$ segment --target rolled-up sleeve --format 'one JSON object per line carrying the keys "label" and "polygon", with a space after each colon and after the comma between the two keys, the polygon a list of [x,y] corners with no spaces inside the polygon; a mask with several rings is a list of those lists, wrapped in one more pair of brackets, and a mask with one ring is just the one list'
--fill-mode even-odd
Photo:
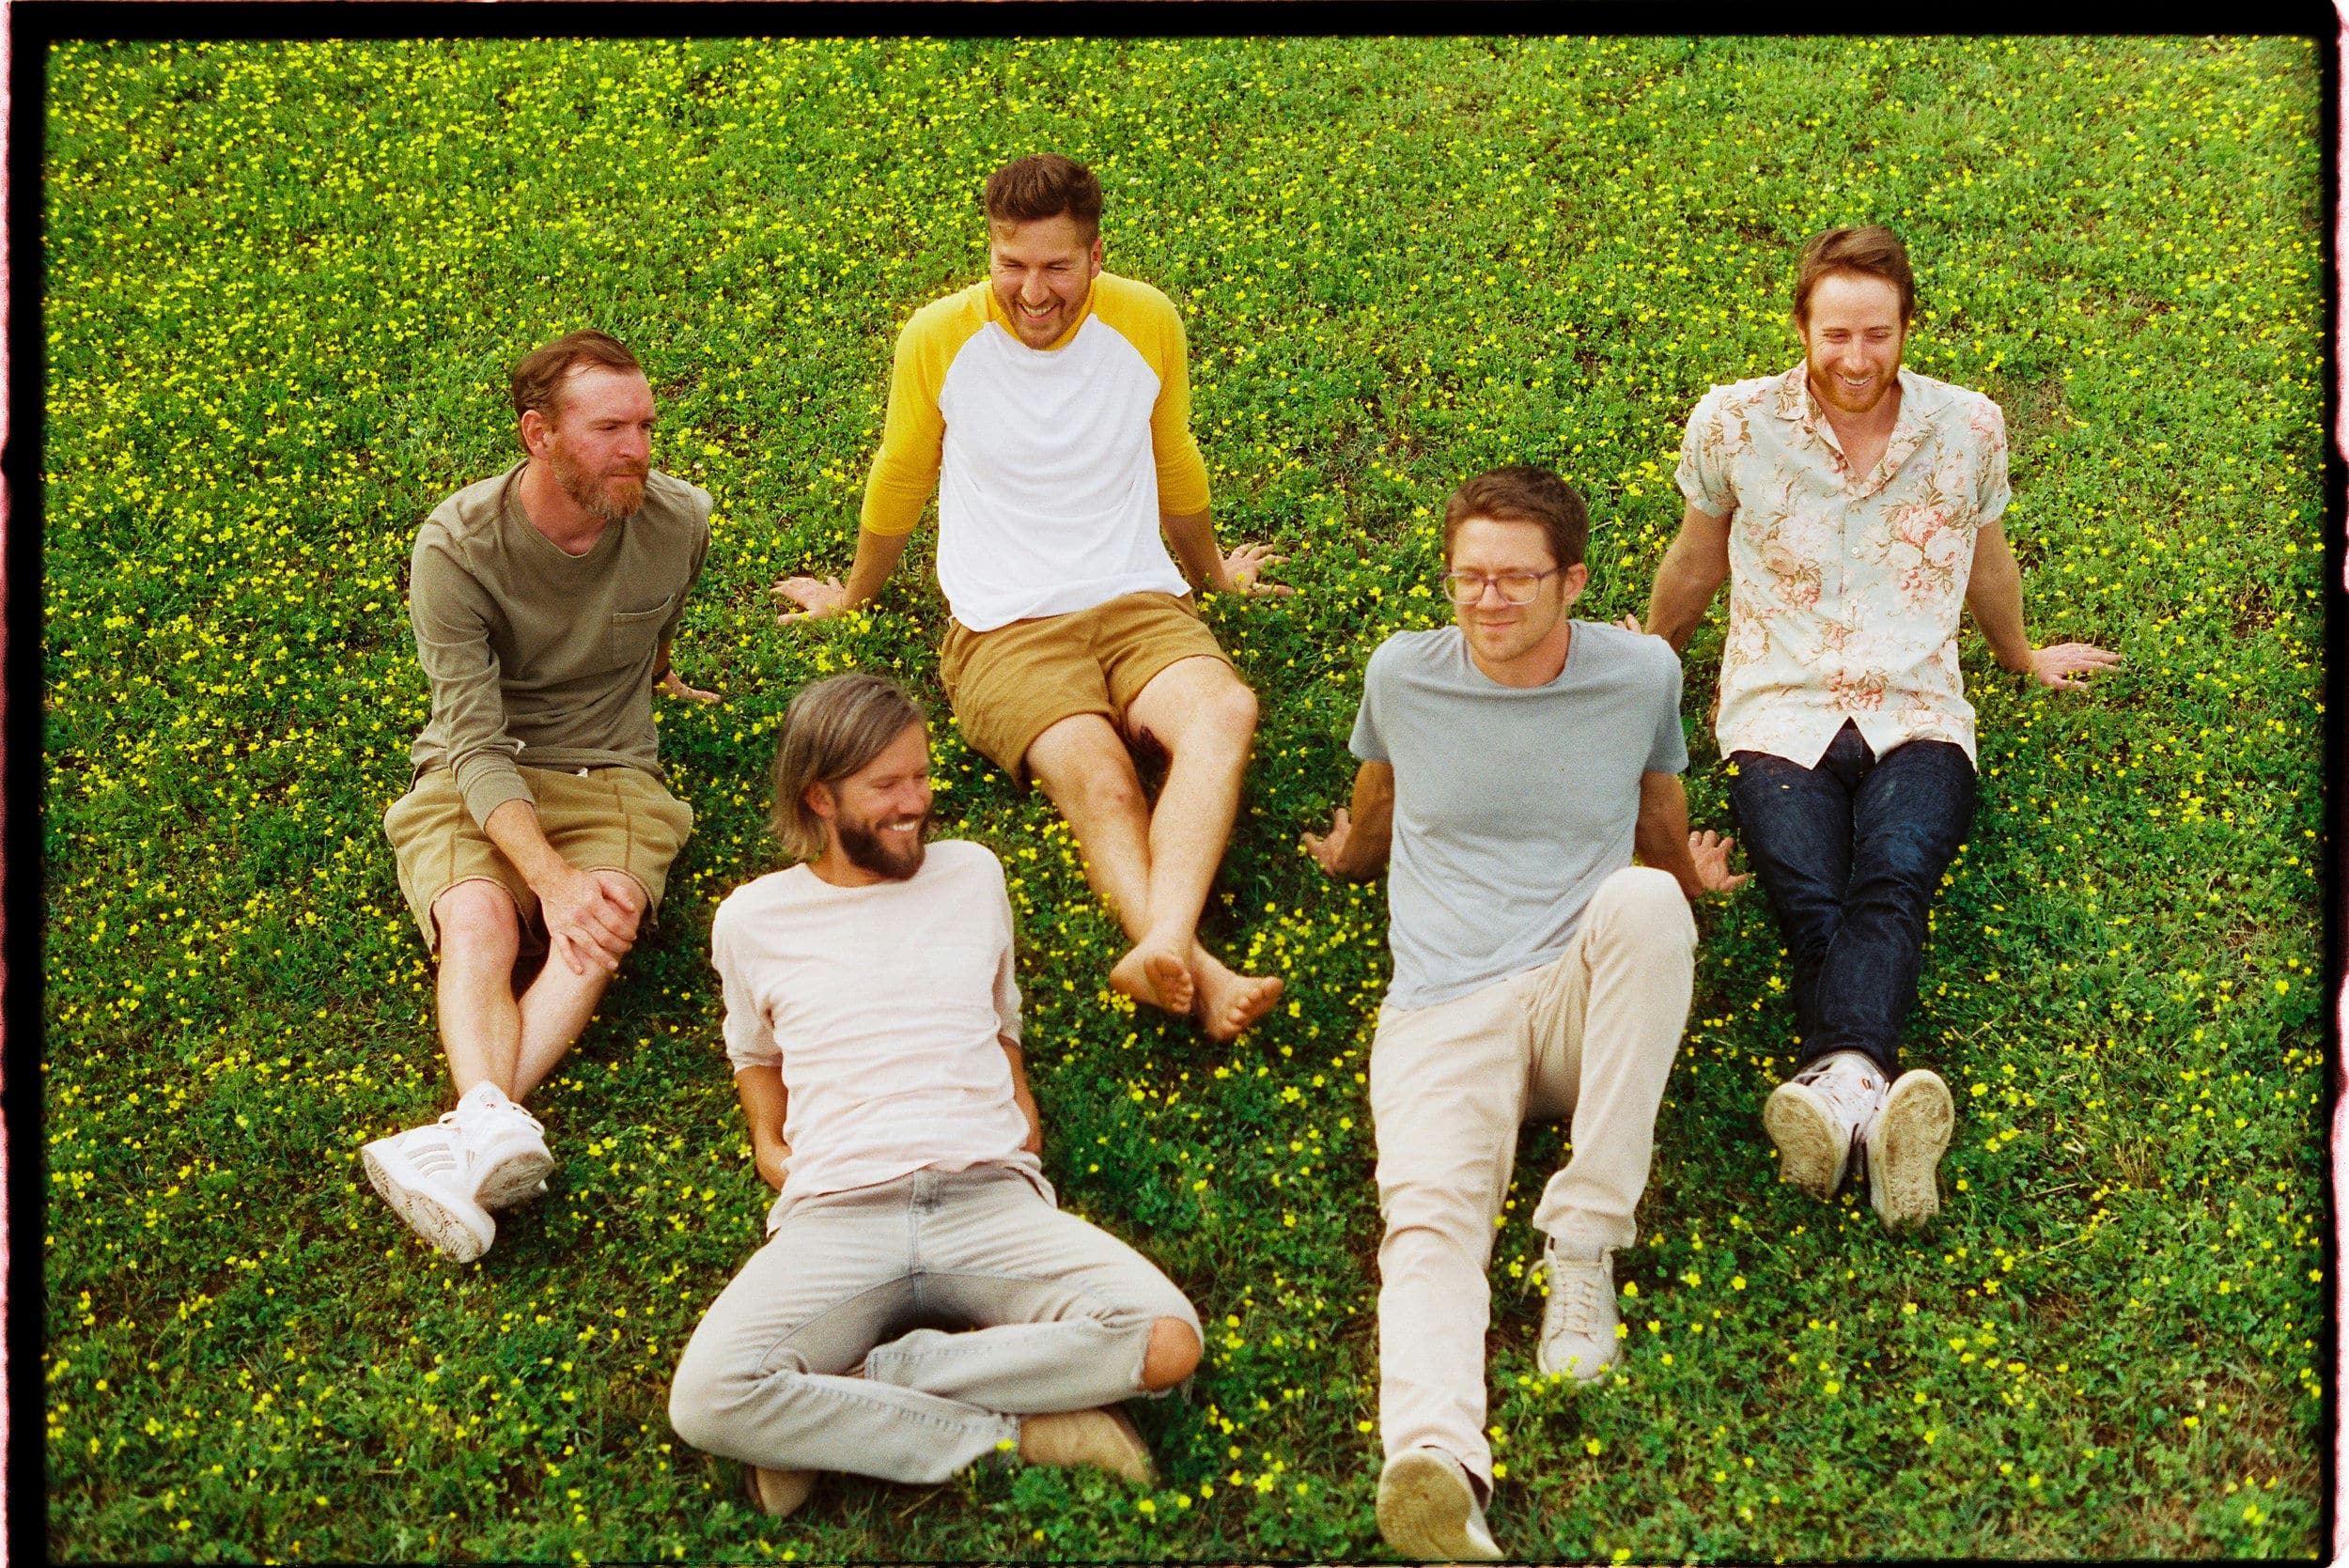
{"label": "rolled-up sleeve", "polygon": [[428,521],[419,534],[412,557],[410,613],[419,660],[429,687],[432,722],[447,738],[449,767],[470,814],[478,825],[508,800],[533,799],[515,764],[516,746],[506,732],[500,672],[488,634],[493,609],[489,594],[456,558],[445,532]]}

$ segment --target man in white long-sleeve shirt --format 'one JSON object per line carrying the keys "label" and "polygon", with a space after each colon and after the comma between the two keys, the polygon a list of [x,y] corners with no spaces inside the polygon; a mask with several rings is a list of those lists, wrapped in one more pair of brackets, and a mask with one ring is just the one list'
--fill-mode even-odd
{"label": "man in white long-sleeve shirt", "polygon": [[789,707],[775,766],[775,831],[806,863],[754,879],[725,899],[712,924],[712,957],[723,984],[724,1036],[761,1173],[779,1192],[768,1219],[769,1240],[719,1297],[687,1346],[670,1396],[671,1423],[690,1444],[748,1463],[754,1501],[772,1514],[795,1510],[823,1467],[909,1483],[935,1483],[997,1452],[1041,1464],[1092,1464],[1146,1482],[1151,1458],[1116,1402],[1180,1383],[1200,1358],[1199,1320],[1184,1294],[1133,1249],[1057,1207],[1040,1163],[1041,1128],[1024,1074],[1010,906],[1000,862],[981,844],[923,841],[931,804],[927,723],[920,706],[887,680],[854,673],[806,688]]}

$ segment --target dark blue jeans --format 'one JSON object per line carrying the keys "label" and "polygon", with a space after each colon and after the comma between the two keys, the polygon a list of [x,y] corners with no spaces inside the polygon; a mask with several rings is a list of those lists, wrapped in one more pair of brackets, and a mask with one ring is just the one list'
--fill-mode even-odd
{"label": "dark blue jeans", "polygon": [[1909,740],[1879,758],[1848,720],[1813,768],[1751,750],[1735,752],[1729,789],[1746,854],[1767,896],[1791,961],[1790,980],[1804,1064],[1843,1048],[1865,1051],[1890,1078],[1898,1075],[1898,1033],[1916,995],[1931,899],[1970,824],[1976,799],[1976,770],[1961,747],[1945,741]]}

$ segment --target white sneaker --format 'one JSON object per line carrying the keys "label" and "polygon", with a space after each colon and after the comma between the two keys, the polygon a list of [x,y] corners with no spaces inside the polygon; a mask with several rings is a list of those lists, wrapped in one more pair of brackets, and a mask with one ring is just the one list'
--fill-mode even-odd
{"label": "white sneaker", "polygon": [[1377,1493],[1377,1519],[1381,1535],[1390,1547],[1407,1558],[1434,1561],[1499,1560],[1502,1555],[1490,1535],[1472,1483],[1460,1462],[1442,1450],[1418,1446],[1393,1457],[1383,1467]]}
{"label": "white sneaker", "polygon": [[472,1159],[473,1200],[486,1208],[502,1208],[545,1192],[544,1179],[554,1166],[544,1139],[542,1125],[491,1082],[483,1081],[467,1093],[450,1114],[460,1130]]}
{"label": "white sneaker", "polygon": [[1779,1150],[1781,1179],[1821,1200],[1831,1200],[1842,1184],[1854,1150],[1861,1148],[1884,1101],[1887,1084],[1880,1071],[1863,1052],[1837,1051],[1812,1063],[1774,1091],[1763,1111],[1764,1127]]}
{"label": "white sneaker", "polygon": [[471,1263],[488,1250],[495,1238],[495,1221],[474,1197],[470,1159],[453,1111],[433,1122],[367,1144],[361,1153],[372,1187],[413,1232],[458,1263]]}
{"label": "white sneaker", "polygon": [[1953,1124],[1953,1103],[1944,1081],[1931,1070],[1918,1069],[1905,1073],[1894,1083],[1865,1138],[1866,1166],[1872,1204],[1885,1227],[1896,1230],[1921,1225],[1938,1213],[1937,1166],[1951,1141]]}
{"label": "white sneaker", "polygon": [[1616,1331],[1620,1322],[1611,1273],[1611,1252],[1601,1250],[1595,1259],[1563,1255],[1554,1238],[1544,1245],[1548,1291],[1536,1357],[1537,1368],[1547,1375],[1569,1375],[1581,1383],[1597,1379],[1621,1358],[1621,1341]]}

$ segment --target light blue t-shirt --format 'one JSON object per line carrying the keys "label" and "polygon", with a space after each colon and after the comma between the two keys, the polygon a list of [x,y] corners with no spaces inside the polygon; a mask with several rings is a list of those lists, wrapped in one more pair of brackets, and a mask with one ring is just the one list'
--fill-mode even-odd
{"label": "light blue t-shirt", "polygon": [[1397,1009],[1433,1006],[1552,960],[1563,952],[1598,882],[1631,863],[1641,773],[1683,771],[1688,758],[1679,715],[1681,662],[1663,639],[1575,619],[1566,661],[1555,680],[1536,688],[1504,687],[1474,668],[1458,627],[1394,633],[1370,658],[1350,749],[1359,759],[1390,763],[1394,770],[1395,806],[1389,883],[1393,974],[1385,1001]]}

